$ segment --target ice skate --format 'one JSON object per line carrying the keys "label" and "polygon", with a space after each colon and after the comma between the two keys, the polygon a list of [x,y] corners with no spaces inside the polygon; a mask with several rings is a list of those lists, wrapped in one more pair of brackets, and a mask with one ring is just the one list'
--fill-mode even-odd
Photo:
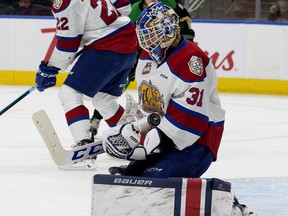
{"label": "ice skate", "polygon": [[108,170],[111,175],[124,175],[124,173],[127,167],[127,165],[122,165],[118,167],[109,167],[109,168]]}
{"label": "ice skate", "polygon": [[249,209],[246,205],[242,204],[241,205],[236,197],[234,197],[233,208],[232,212],[232,216],[258,216],[259,214],[259,210],[255,210]]}
{"label": "ice skate", "polygon": [[[91,169],[95,170],[96,168],[96,162],[97,156],[93,156],[95,157],[88,158],[83,160],[79,162],[77,162],[71,165],[68,165],[59,167],[59,169],[68,170],[91,170]],[[82,140],[76,144],[75,144],[70,147],[75,148],[81,146],[83,146],[87,144],[91,143],[95,140],[89,139],[84,139]]]}

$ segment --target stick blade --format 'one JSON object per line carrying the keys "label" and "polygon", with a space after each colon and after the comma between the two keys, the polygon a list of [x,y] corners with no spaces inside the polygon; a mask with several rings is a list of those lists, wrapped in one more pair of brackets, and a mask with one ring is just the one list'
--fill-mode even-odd
{"label": "stick blade", "polygon": [[33,114],[32,119],[41,136],[45,143],[48,149],[53,160],[56,164],[56,165],[61,166],[65,165],[66,163],[65,159],[66,159],[65,155],[65,151],[61,144],[58,136],[47,114],[44,110],[41,110]]}
{"label": "stick blade", "polygon": [[54,128],[48,116],[44,110],[41,110],[33,114],[32,118],[34,123],[46,145],[53,160],[58,167],[61,167],[74,164],[95,156],[104,152],[102,145],[102,140],[100,139],[96,140],[92,143],[77,147],[69,149],[64,149]]}

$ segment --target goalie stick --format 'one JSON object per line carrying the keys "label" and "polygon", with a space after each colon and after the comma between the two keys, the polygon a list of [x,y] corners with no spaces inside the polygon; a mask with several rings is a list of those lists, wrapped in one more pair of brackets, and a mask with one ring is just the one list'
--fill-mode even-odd
{"label": "goalie stick", "polygon": [[[100,154],[104,152],[102,145],[102,141],[100,140],[95,141],[95,142],[74,148],[68,149],[64,149],[54,128],[47,114],[43,109],[33,114],[32,118],[35,125],[43,139],[46,145],[53,160],[57,166],[61,167],[74,164],[83,160]],[[135,122],[135,127],[142,131],[148,130],[153,127],[159,125],[160,121],[160,117],[157,113],[153,113],[148,116],[140,120]]]}
{"label": "goalie stick", "polygon": [[88,158],[95,156],[104,152],[102,146],[102,141],[98,140],[92,143],[74,148],[68,149],[64,149],[54,128],[48,116],[44,110],[37,111],[39,112],[34,113],[32,117],[33,121],[44,141],[55,164],[60,167],[68,165],[74,164]]}

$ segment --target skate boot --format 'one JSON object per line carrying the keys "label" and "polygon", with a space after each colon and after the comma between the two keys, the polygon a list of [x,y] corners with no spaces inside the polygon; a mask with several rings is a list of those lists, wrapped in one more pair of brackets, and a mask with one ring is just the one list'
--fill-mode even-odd
{"label": "skate boot", "polygon": [[259,214],[259,210],[255,210],[249,209],[248,208],[246,205],[242,204],[241,205],[236,197],[234,197],[233,208],[232,212],[232,216],[258,216]]}
{"label": "skate boot", "polygon": [[110,167],[108,170],[111,175],[124,175],[124,173],[127,167],[127,165],[122,165],[118,167]]}
{"label": "skate boot", "polygon": [[[95,139],[84,139],[82,140],[75,145],[74,144],[74,148],[79,146],[83,146],[87,144],[89,144],[95,141],[93,140]],[[95,157],[87,158],[89,160],[96,160],[97,158],[97,156],[93,156]]]}
{"label": "skate boot", "polygon": [[[71,165],[68,165],[60,167],[59,168],[63,170],[95,170],[96,168],[96,162],[97,156],[92,157],[88,158],[82,160],[82,161],[77,162]],[[91,139],[84,139],[71,146],[72,148],[76,148],[77,147],[86,145],[91,143],[94,141]]]}
{"label": "skate boot", "polygon": [[93,140],[91,139],[84,139],[75,144],[71,146],[71,148],[75,148],[80,146],[84,146],[85,145],[93,142]]}

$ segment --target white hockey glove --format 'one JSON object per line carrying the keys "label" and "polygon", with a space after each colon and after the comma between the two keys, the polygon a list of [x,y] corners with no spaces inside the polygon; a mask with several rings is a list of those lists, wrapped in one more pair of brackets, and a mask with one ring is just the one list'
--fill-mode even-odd
{"label": "white hockey glove", "polygon": [[142,141],[144,138],[143,144],[139,144],[135,147],[132,150],[127,156],[126,158],[129,160],[146,160],[148,155],[157,154],[157,153],[161,153],[162,151],[159,145],[160,145],[161,141],[161,136],[159,130],[156,128],[154,128],[150,130],[146,135],[146,137],[143,133],[141,139]]}
{"label": "white hockey glove", "polygon": [[120,130],[120,132],[123,137],[128,143],[131,148],[132,149],[136,147],[139,143],[140,137],[138,132],[137,132],[132,124],[128,123],[129,124],[125,124]]}

